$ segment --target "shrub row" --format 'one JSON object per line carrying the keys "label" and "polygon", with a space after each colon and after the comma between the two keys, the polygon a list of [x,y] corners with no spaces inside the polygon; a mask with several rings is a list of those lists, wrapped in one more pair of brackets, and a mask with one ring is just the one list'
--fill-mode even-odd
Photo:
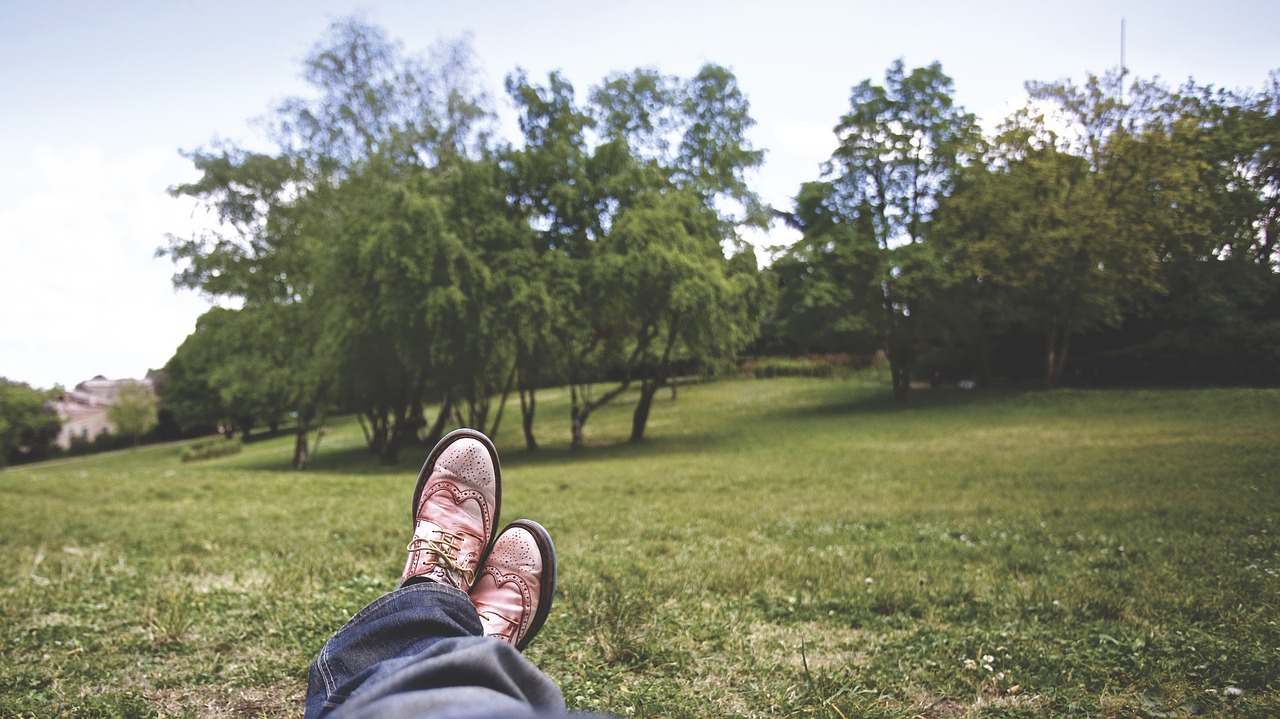
{"label": "shrub row", "polygon": [[742,373],[759,379],[778,377],[817,377],[822,378],[845,377],[854,371],[872,366],[874,360],[870,357],[857,357],[846,354],[816,354],[802,357],[766,357],[749,359],[742,363]]}
{"label": "shrub row", "polygon": [[205,460],[241,453],[242,447],[241,442],[229,441],[223,437],[192,444],[186,447],[182,453],[181,462],[187,462]]}

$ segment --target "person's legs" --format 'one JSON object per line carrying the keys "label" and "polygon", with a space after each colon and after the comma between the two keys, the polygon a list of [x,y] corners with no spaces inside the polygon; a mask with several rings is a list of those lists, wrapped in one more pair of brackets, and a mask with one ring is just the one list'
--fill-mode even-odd
{"label": "person's legs", "polygon": [[563,699],[553,682],[530,663],[510,643],[483,636],[480,618],[468,597],[459,590],[431,582],[410,585],[385,596],[366,607],[325,644],[311,669],[306,708],[306,718],[341,717],[514,716],[563,711]]}
{"label": "person's legs", "polygon": [[[513,523],[501,536],[502,551],[489,558],[494,541],[500,496],[500,471],[496,452],[488,438],[470,429],[448,434],[431,453],[420,474],[413,499],[413,535],[400,588],[368,605],[326,643],[312,666],[306,703],[306,719],[370,716],[389,717],[465,717],[561,714],[565,705],[555,684],[519,654],[545,618],[554,592],[555,562],[549,535],[540,525],[524,520]],[[489,577],[473,596],[467,595],[480,576]],[[511,623],[517,631],[494,629]],[[486,607],[484,622],[476,606]]]}

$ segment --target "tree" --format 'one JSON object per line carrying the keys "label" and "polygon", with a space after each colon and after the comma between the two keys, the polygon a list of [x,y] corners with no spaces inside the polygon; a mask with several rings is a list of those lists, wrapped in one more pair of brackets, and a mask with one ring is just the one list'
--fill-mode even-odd
{"label": "tree", "polygon": [[780,283],[775,316],[783,333],[804,348],[819,348],[826,351],[846,351],[852,348],[877,348],[881,341],[875,312],[858,312],[857,308],[878,308],[882,297],[879,266],[881,249],[872,232],[866,226],[868,218],[862,217],[861,225],[847,221],[840,213],[835,197],[838,191],[832,183],[815,181],[803,184],[797,195],[793,212],[781,214],[786,223],[802,233],[802,237],[775,261],[772,270]]}
{"label": "tree", "polygon": [[61,426],[58,416],[48,405],[53,393],[33,388],[27,384],[0,377],[0,467],[35,457],[42,457],[57,436]]}
{"label": "tree", "polygon": [[505,88],[518,109],[523,148],[508,152],[504,162],[510,185],[510,194],[530,224],[533,236],[527,249],[505,254],[500,262],[509,283],[512,310],[523,318],[516,332],[516,373],[526,447],[534,450],[538,445],[533,433],[537,388],[576,376],[578,363],[574,346],[575,330],[583,325],[582,275],[593,245],[604,233],[602,223],[606,202],[601,172],[588,146],[587,132],[596,125],[590,114],[578,106],[573,85],[557,72],[550,73],[545,87],[532,83],[525,72],[519,69],[506,78]]}
{"label": "tree", "polygon": [[[633,418],[632,442],[641,440],[655,392],[669,381],[679,361],[706,370],[752,341],[759,325],[753,320],[748,330],[729,304],[746,312],[759,311],[744,286],[759,290],[752,258],[750,283],[736,273],[748,265],[744,256],[730,264],[723,246],[741,247],[737,237],[738,224],[763,222],[759,199],[746,185],[743,174],[761,163],[763,154],[752,149],[744,133],[753,125],[748,105],[729,71],[709,64],[687,82],[646,69],[612,76],[591,92],[594,126],[601,140],[590,159],[601,194],[595,240],[576,255],[581,268],[575,330],[570,333],[569,367],[572,447],[583,446],[583,428],[592,413],[639,381],[641,394]],[[596,396],[592,384],[609,370],[619,377],[616,386]],[[744,208],[741,218],[723,210],[728,203]],[[708,324],[714,318],[724,323],[713,330]]]}
{"label": "tree", "polygon": [[1011,117],[993,142],[989,167],[972,169],[939,213],[938,240],[950,247],[954,266],[968,284],[979,284],[999,299],[1004,323],[1034,327],[1044,339],[1044,374],[1047,387],[1057,386],[1069,359],[1073,337],[1103,327],[1119,327],[1127,317],[1138,315],[1168,288],[1167,266],[1180,264],[1180,258],[1204,253],[1203,240],[1213,234],[1203,208],[1215,183],[1205,174],[1204,137],[1179,98],[1154,83],[1135,82],[1126,90],[1120,72],[1101,77],[1091,75],[1084,85],[1031,83],[1028,87],[1034,103]]}
{"label": "tree", "polygon": [[253,426],[263,424],[273,427],[299,406],[309,404],[307,397],[313,391],[309,386],[310,371],[306,368],[294,368],[292,363],[306,360],[288,349],[290,339],[306,339],[293,333],[294,324],[283,320],[286,315],[303,308],[297,306],[256,305],[236,310],[214,307],[197,319],[196,328],[178,348],[165,367],[168,377],[161,395],[162,402],[184,428],[222,426],[240,430],[246,440]]}
{"label": "tree", "polygon": [[875,328],[879,341],[889,354],[895,399],[906,401],[917,340],[920,306],[927,294],[924,288],[941,280],[938,276],[921,275],[938,267],[925,248],[913,247],[924,241],[924,229],[940,199],[950,191],[956,170],[975,146],[978,136],[975,117],[954,105],[952,82],[937,63],[907,73],[900,59],[887,70],[883,87],[865,80],[851,90],[851,109],[835,128],[839,144],[828,165],[831,191],[823,198],[837,222],[848,224],[852,229],[837,236],[857,242],[873,241],[878,249],[874,255],[856,250],[861,264],[871,264],[873,302],[868,303],[862,278],[828,289],[828,294],[845,294],[847,312],[861,314]]}
{"label": "tree", "polygon": [[611,299],[601,315],[606,325],[629,328],[617,334],[618,354],[625,355],[626,380],[639,382],[639,399],[633,414],[631,442],[642,440],[655,394],[681,370],[714,373],[731,362],[757,335],[759,281],[754,254],[747,250],[727,259],[722,252],[718,218],[696,193],[687,190],[647,195],[618,217],[608,242],[602,246],[589,292],[594,296]]}
{"label": "tree", "polygon": [[230,423],[231,412],[225,407],[213,377],[217,365],[223,358],[225,346],[214,340],[208,326],[213,316],[232,311],[214,307],[197,319],[195,330],[185,338],[165,365],[164,369],[167,379],[160,394],[162,405],[171,412],[175,420],[184,431],[221,428]]}
{"label": "tree", "polygon": [[[451,177],[487,148],[489,113],[474,86],[469,50],[463,43],[442,43],[429,61],[406,53],[379,28],[352,19],[336,22],[306,60],[304,74],[314,93],[281,103],[268,123],[279,152],[262,155],[224,144],[191,155],[203,178],[173,189],[175,195],[193,197],[210,209],[220,227],[185,238],[172,237],[160,252],[181,265],[175,283],[243,304],[241,319],[262,323],[256,329],[236,323],[237,346],[253,358],[232,363],[251,381],[288,397],[298,421],[294,465],[302,469],[308,461],[306,432],[328,399],[337,398],[361,408],[370,421],[369,444],[386,461],[393,460],[399,443],[417,438],[428,370],[443,382],[444,363],[424,361],[422,337],[443,327],[424,327],[418,295],[411,291],[428,278],[433,282],[436,320],[463,278],[448,276],[449,265],[428,272],[412,263],[442,254],[415,247],[417,231],[432,231],[423,241],[438,249],[431,237],[472,238],[458,227],[442,233],[439,219],[450,207]],[[451,356],[452,368],[483,355]],[[389,282],[377,293],[364,292],[378,281]],[[225,400],[229,385],[224,374],[218,388]]]}
{"label": "tree", "polygon": [[451,180],[370,161],[323,199],[331,207],[322,232],[332,232],[339,240],[316,246],[314,276],[316,291],[314,302],[322,316],[320,350],[337,361],[336,374],[343,377],[338,397],[360,409],[370,447],[386,463],[394,462],[399,448],[417,440],[417,432],[424,428],[423,401],[430,394],[441,398],[447,415],[467,409],[466,424],[493,433],[498,416],[490,427],[489,398],[503,389],[513,360],[509,332],[518,318],[510,317],[487,261],[482,228],[498,221],[493,213],[449,221],[460,197],[448,184],[461,174],[477,170],[475,163],[457,163]]}
{"label": "tree", "polygon": [[119,385],[116,395],[107,411],[107,418],[115,426],[118,433],[133,439],[133,445],[135,449],[139,446],[142,436],[153,429],[157,423],[157,400],[150,387],[139,382],[125,381]]}
{"label": "tree", "polygon": [[1191,383],[1274,383],[1274,368],[1280,360],[1280,275],[1277,270],[1277,179],[1275,149],[1280,138],[1275,77],[1264,92],[1227,92],[1189,82],[1166,95],[1162,133],[1143,131],[1143,142],[1150,143],[1161,167],[1176,167],[1151,176],[1159,179],[1158,192],[1168,200],[1155,246],[1160,260],[1158,277],[1165,292],[1151,299],[1141,311],[1128,313],[1120,326],[1092,339],[1099,347],[1089,359],[1090,369],[1113,380]]}
{"label": "tree", "polygon": [[385,462],[394,462],[400,445],[415,441],[425,424],[422,405],[428,391],[442,397],[442,415],[429,434],[438,434],[446,415],[464,404],[473,410],[467,422],[484,429],[487,399],[494,384],[488,362],[501,363],[502,352],[480,344],[504,339],[478,320],[501,308],[492,307],[484,292],[487,278],[485,237],[504,213],[466,210],[501,187],[496,176],[478,168],[489,163],[487,98],[474,87],[475,70],[465,43],[443,43],[429,60],[406,55],[377,29],[351,20],[335,25],[333,35],[308,59],[308,78],[317,91],[316,99],[290,101],[281,111],[280,135],[287,153],[302,157],[311,190],[295,202],[298,230],[308,250],[311,303],[320,324],[318,342],[332,360],[337,396],[361,410],[370,447]]}

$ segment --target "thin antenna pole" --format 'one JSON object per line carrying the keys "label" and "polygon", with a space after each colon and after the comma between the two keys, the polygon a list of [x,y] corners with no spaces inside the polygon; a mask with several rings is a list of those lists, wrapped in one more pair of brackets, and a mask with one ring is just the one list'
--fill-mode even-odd
{"label": "thin antenna pole", "polygon": [[1126,48],[1126,29],[1125,20],[1122,16],[1121,22],[1120,43],[1120,98],[1122,103],[1125,102],[1125,80],[1127,73],[1125,52]]}
{"label": "thin antenna pole", "polygon": [[1125,39],[1126,31],[1125,20],[1123,17],[1121,20],[1120,47],[1120,65],[1121,75],[1125,74],[1126,70],[1125,45]]}

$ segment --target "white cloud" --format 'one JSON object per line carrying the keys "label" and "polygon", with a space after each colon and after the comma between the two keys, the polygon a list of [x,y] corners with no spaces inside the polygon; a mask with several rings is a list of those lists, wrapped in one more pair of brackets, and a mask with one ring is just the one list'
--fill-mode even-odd
{"label": "white cloud", "polygon": [[188,179],[193,171],[188,162],[173,152],[144,148],[110,154],[92,143],[59,148],[43,145],[32,148],[26,156],[0,170],[0,335],[0,375],[46,387],[58,382],[68,386],[99,373],[109,376],[141,376],[147,369],[164,365],[207,304],[190,292],[175,293],[171,284],[172,264],[153,255],[167,232],[186,232],[192,225],[191,206],[166,195],[168,185]]}

